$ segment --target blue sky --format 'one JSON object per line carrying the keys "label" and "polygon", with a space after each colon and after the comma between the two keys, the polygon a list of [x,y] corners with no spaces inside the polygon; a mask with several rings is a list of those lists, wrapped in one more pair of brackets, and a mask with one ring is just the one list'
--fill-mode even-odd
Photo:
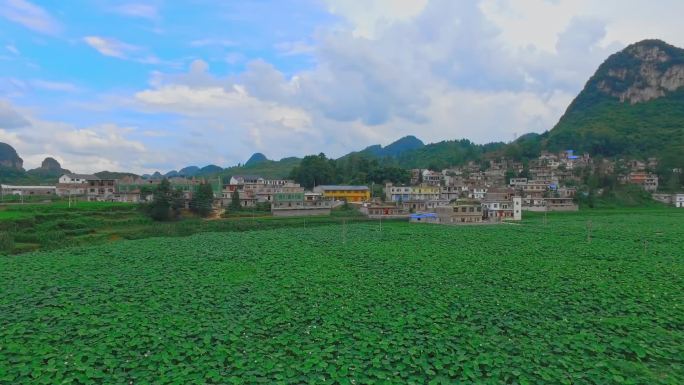
{"label": "blue sky", "polygon": [[322,152],[335,156],[376,143],[385,144],[410,133],[427,141],[466,138],[482,143],[550,129],[593,71],[609,54],[644,38],[659,38],[684,47],[684,32],[679,15],[684,14],[684,3],[678,0],[639,1],[541,0],[359,0],[152,1],[52,1],[0,0],[0,140],[15,146],[29,168],[36,167],[45,156],[52,156],[74,171],[124,170],[137,172],[166,171],[190,165],[235,165],[259,150],[272,159]]}

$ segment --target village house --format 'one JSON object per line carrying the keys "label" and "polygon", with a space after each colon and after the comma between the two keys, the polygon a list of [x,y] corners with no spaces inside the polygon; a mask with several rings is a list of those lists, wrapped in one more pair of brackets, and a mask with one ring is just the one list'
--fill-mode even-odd
{"label": "village house", "polygon": [[487,193],[488,189],[487,187],[481,187],[472,186],[468,191],[468,198],[477,200],[481,200],[484,199]]}
{"label": "village house", "polygon": [[548,198],[544,198],[544,205],[548,211],[579,211],[579,206],[574,202],[572,198],[566,197],[552,197]]}
{"label": "village house", "polygon": [[407,218],[409,215],[409,211],[400,206],[394,205],[386,205],[364,204],[360,209],[361,213],[362,213],[373,219],[390,218]]}
{"label": "village house", "polygon": [[257,184],[263,183],[264,182],[264,178],[254,175],[236,175],[231,177],[229,184],[234,185]]}
{"label": "village house", "polygon": [[482,205],[485,209],[485,214],[486,218],[490,218],[497,221],[506,220],[521,220],[522,204],[522,198],[514,195],[515,191],[511,189],[490,189],[482,203]]}
{"label": "village house", "polygon": [[58,184],[87,184],[88,180],[97,179],[97,177],[93,175],[89,174],[75,174],[65,174],[61,176],[58,180]]}
{"label": "village house", "polygon": [[433,186],[439,186],[442,182],[443,178],[443,174],[440,172],[438,172],[430,170],[423,170],[422,173],[422,180],[421,184],[423,184]]}
{"label": "village house", "polygon": [[626,183],[633,184],[641,186],[644,190],[649,192],[653,192],[657,191],[658,187],[658,175],[644,172],[632,172],[625,176],[618,179],[622,183]]}
{"label": "village house", "polygon": [[96,179],[89,179],[87,182],[87,187],[86,196],[89,201],[108,201],[113,200],[116,190],[116,179],[94,178]]}
{"label": "village house", "polygon": [[1,193],[3,200],[5,196],[9,196],[13,195],[22,197],[37,196],[45,196],[47,197],[56,195],[56,186],[22,186],[1,184],[0,187],[0,192]]}
{"label": "village house", "polygon": [[684,208],[684,193],[679,193],[674,195],[674,203],[675,207],[680,208]]}
{"label": "village house", "polygon": [[518,188],[522,189],[527,183],[528,182],[528,178],[511,178],[509,182],[509,186],[514,188]]}
{"label": "village house", "polygon": [[533,197],[531,198],[543,197],[549,189],[549,187],[552,183],[548,181],[544,180],[528,180],[527,184],[522,185],[522,192],[525,197]]}
{"label": "village house", "polygon": [[446,186],[442,186],[440,189],[439,199],[450,201],[455,200],[460,198],[465,191],[468,191],[464,185],[448,185]]}
{"label": "village house", "polygon": [[88,174],[65,174],[59,177],[56,187],[56,194],[59,196],[86,196],[88,189],[88,181],[96,179],[98,178],[96,176]]}
{"label": "village house", "polygon": [[482,223],[484,219],[483,214],[483,207],[479,202],[473,201],[464,201],[462,202],[458,202],[453,205],[438,207],[435,211],[440,224],[471,224]]}
{"label": "village house", "polygon": [[370,190],[368,186],[338,185],[323,185],[314,187],[314,192],[321,193],[324,199],[341,200],[349,202],[365,202],[370,200]]}
{"label": "village house", "polygon": [[330,215],[332,207],[332,201],[320,199],[314,200],[306,200],[303,190],[300,192],[279,192],[274,194],[273,202],[271,205],[271,212],[273,216],[313,216]]}
{"label": "village house", "polygon": [[403,208],[403,209],[413,213],[418,212],[422,212],[433,211],[440,206],[444,206],[449,204],[448,200],[439,199],[437,200],[404,201],[398,202],[398,205]]}
{"label": "village house", "polygon": [[386,200],[392,202],[409,201],[432,200],[436,200],[440,199],[440,187],[438,186],[423,185],[413,186],[394,186],[389,182],[385,187]]}

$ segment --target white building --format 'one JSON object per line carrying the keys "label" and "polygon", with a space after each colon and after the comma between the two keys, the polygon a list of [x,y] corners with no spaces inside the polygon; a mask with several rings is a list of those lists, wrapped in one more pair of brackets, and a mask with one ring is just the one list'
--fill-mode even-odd
{"label": "white building", "polygon": [[680,194],[675,194],[674,201],[675,207],[682,208],[684,208],[684,193],[678,193]]}
{"label": "white building", "polygon": [[63,174],[59,179],[59,184],[86,184],[90,180],[100,179],[95,176],[87,174]]}

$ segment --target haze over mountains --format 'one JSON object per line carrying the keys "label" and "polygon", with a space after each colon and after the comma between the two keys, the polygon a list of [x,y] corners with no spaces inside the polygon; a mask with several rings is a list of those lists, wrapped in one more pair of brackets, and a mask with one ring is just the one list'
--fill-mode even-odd
{"label": "haze over mountains", "polygon": [[[415,136],[406,136],[386,146],[376,145],[345,155],[341,159],[353,156],[384,159],[388,159],[405,168],[445,167],[484,157],[507,156],[514,158],[534,157],[542,150],[558,151],[569,149],[601,156],[659,157],[667,167],[684,167],[684,50],[658,40],[645,40],[634,44],[609,57],[589,80],[553,129],[542,134],[528,134],[509,144],[501,142],[481,145],[465,140],[450,140],[426,145]],[[301,159],[292,156],[278,161],[270,160],[263,153],[255,153],[242,165],[225,168],[216,165],[192,166],[164,173],[158,172],[148,177],[177,176],[198,177],[244,173],[255,173],[273,177],[286,177]],[[66,171],[53,158],[46,159],[41,168],[24,173],[22,159],[10,145],[2,143],[0,147],[0,165],[3,169],[3,180],[22,179],[40,179]],[[69,165],[77,170],[79,165]]]}

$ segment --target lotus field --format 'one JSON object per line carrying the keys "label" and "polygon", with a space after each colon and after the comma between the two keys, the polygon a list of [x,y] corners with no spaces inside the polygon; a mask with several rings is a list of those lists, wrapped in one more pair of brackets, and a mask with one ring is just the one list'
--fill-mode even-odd
{"label": "lotus field", "polygon": [[367,222],[240,232],[206,233],[185,237],[144,239],[0,257],[0,384],[579,384],[684,384],[684,211],[661,209],[529,216],[521,224],[459,227],[388,222]]}

